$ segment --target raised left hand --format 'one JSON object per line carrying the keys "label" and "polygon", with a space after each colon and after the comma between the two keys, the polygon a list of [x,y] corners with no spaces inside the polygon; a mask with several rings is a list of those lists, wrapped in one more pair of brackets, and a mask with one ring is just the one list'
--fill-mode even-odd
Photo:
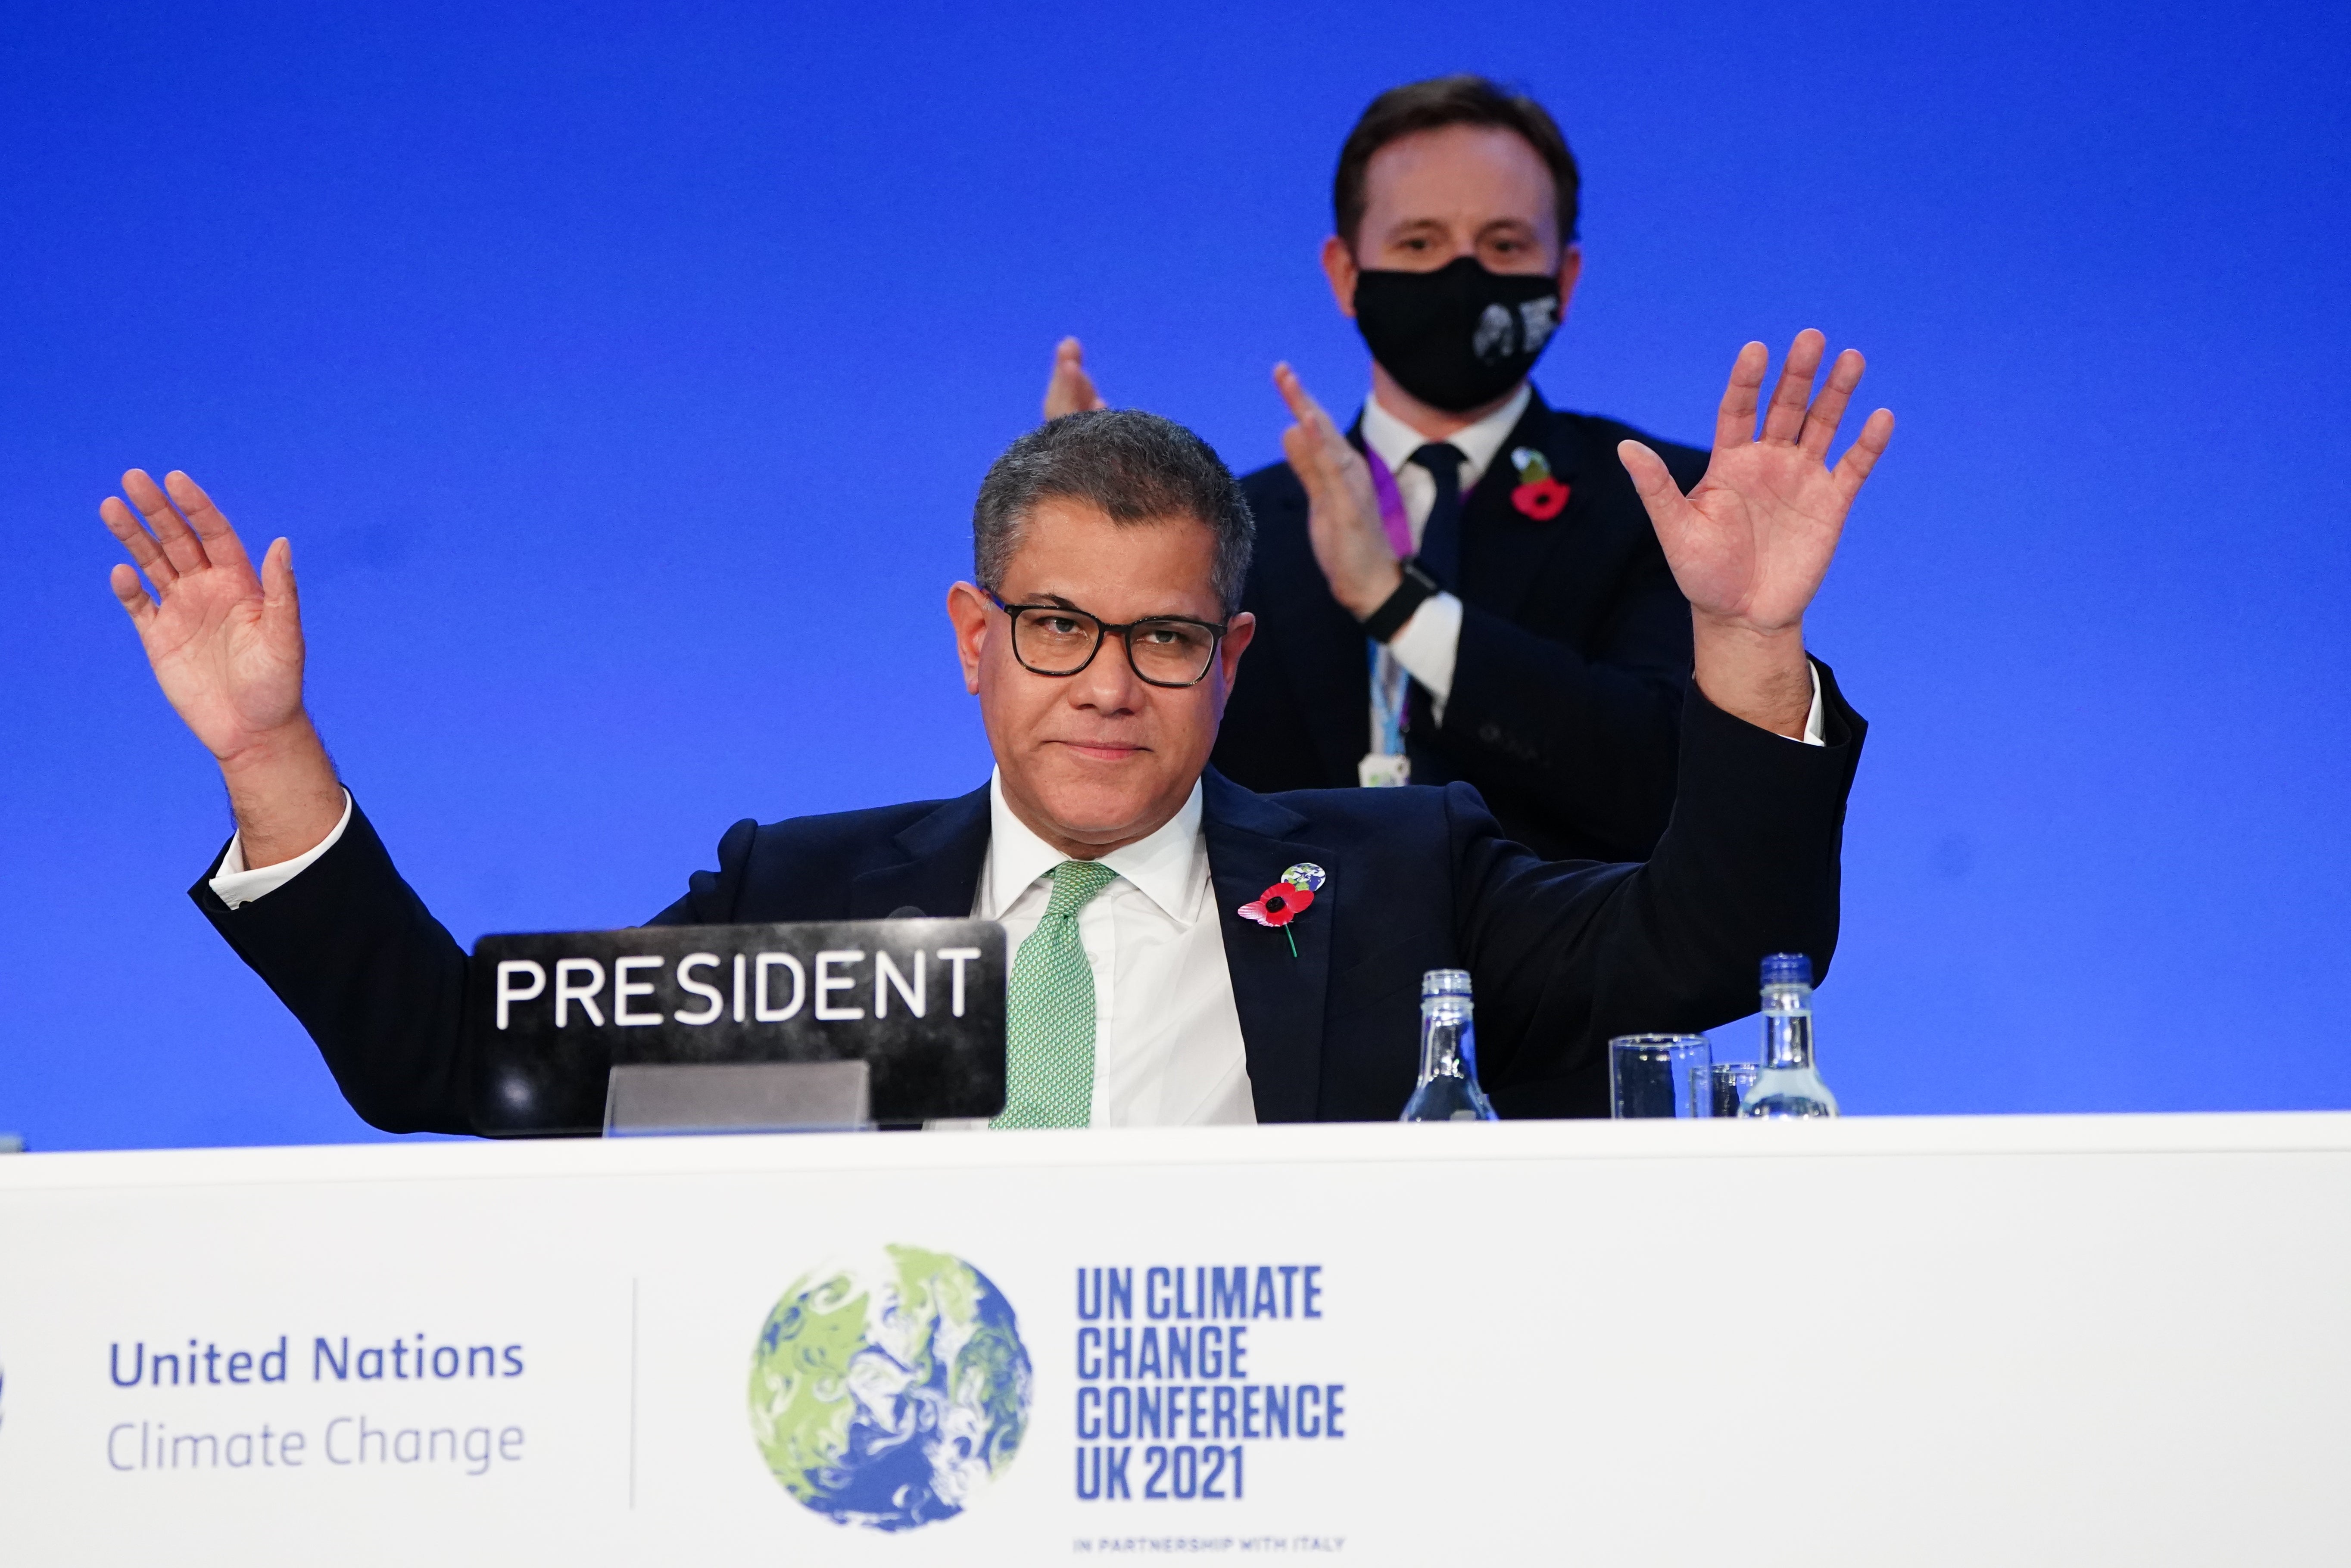
{"label": "raised left hand", "polygon": [[1823,333],[1807,328],[1792,343],[1758,436],[1755,422],[1769,356],[1763,343],[1750,342],[1740,350],[1719,408],[1713,452],[1706,475],[1685,497],[1658,455],[1636,441],[1620,442],[1619,452],[1644,503],[1675,576],[1697,616],[1769,637],[1798,627],[1825,573],[1852,502],[1891,438],[1895,417],[1885,408],[1871,413],[1859,436],[1833,469],[1825,465],[1829,445],[1865,368],[1863,355],[1848,348],[1837,358],[1817,398],[1809,396],[1826,346]]}
{"label": "raised left hand", "polygon": [[1792,738],[1803,735],[1813,685],[1802,635],[1802,617],[1823,580],[1853,501],[1890,440],[1895,418],[1884,408],[1870,414],[1858,438],[1833,468],[1826,465],[1827,451],[1865,367],[1862,355],[1849,348],[1837,357],[1817,398],[1810,394],[1824,352],[1824,336],[1807,328],[1793,342],[1757,435],[1756,418],[1769,356],[1761,342],[1750,342],[1740,350],[1719,410],[1714,449],[1707,473],[1687,497],[1680,493],[1661,458],[1639,441],[1622,441],[1618,452],[1646,506],[1677,585],[1693,607],[1694,679],[1709,701],[1748,722]]}

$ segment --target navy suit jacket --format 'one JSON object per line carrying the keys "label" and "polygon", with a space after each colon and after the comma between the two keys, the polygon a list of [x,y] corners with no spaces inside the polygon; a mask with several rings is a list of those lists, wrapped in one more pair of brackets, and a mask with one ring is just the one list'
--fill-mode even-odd
{"label": "navy suit jacket", "polygon": [[[1618,441],[1637,438],[1657,451],[1685,491],[1705,473],[1707,452],[1654,439],[1617,421],[1549,409],[1538,392],[1478,485],[1463,499],[1458,594],[1466,608],[1444,725],[1437,724],[1428,691],[1413,683],[1407,743],[1415,784],[1472,783],[1510,836],[1548,857],[1627,860],[1646,857],[1663,830],[1673,801],[1681,694],[1692,659],[1690,615],[1615,450]],[[1370,737],[1367,644],[1360,624],[1332,595],[1311,549],[1304,490],[1287,464],[1273,464],[1242,481],[1258,525],[1257,549],[1242,603],[1259,618],[1218,738],[1214,764],[1234,781],[1259,791],[1353,786]],[[1520,446],[1539,450],[1571,493],[1564,510],[1547,522],[1519,513],[1510,499],[1519,479],[1508,454]]]}
{"label": "navy suit jacket", "polygon": [[[1465,968],[1473,974],[1482,1080],[1504,1116],[1603,1116],[1608,1111],[1604,1042],[1614,1033],[1708,1028],[1754,1010],[1758,958],[1770,951],[1804,950],[1824,972],[1837,935],[1841,824],[1865,727],[1825,679],[1829,745],[1809,748],[1728,717],[1694,692],[1686,706],[1679,804],[1654,857],[1646,865],[1548,862],[1508,839],[1469,786],[1252,794],[1211,770],[1204,778],[1204,833],[1259,1120],[1393,1120],[1417,1077],[1418,983],[1428,968]],[[190,892],[225,938],[307,1026],[354,1109],[384,1130],[469,1131],[470,1050],[464,1010],[469,958],[402,878],[367,818],[356,810],[342,838],[298,878],[231,911],[201,879]],[[988,844],[986,787],[956,799],[731,827],[719,843],[717,870],[694,873],[687,893],[653,923],[750,923],[888,917],[911,906],[935,916],[968,915]],[[1236,911],[1298,861],[1320,863],[1329,879],[1285,936],[1241,919]]]}

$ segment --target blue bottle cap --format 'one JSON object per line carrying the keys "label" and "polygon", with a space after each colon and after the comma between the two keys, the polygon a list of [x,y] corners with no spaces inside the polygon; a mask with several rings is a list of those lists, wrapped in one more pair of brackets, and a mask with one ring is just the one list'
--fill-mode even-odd
{"label": "blue bottle cap", "polygon": [[1468,971],[1456,969],[1440,969],[1425,971],[1422,988],[1422,996],[1455,995],[1468,996],[1472,993],[1471,976]]}
{"label": "blue bottle cap", "polygon": [[1801,953],[1779,953],[1767,956],[1761,961],[1761,978],[1764,986],[1796,984],[1810,986],[1813,981],[1813,966],[1808,955]]}

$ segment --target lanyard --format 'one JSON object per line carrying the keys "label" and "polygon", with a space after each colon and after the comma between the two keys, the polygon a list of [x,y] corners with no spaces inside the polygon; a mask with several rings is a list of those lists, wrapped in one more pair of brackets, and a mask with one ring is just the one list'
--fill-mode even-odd
{"label": "lanyard", "polygon": [[[1368,643],[1374,756],[1397,758],[1405,756],[1409,677],[1393,655],[1383,644]],[[1366,445],[1364,451],[1385,534],[1399,560],[1409,559],[1415,552],[1410,524],[1394,474],[1377,452]]]}
{"label": "lanyard", "polygon": [[1405,754],[1405,732],[1408,727],[1408,675],[1385,646],[1368,642],[1374,755],[1399,756]]}
{"label": "lanyard", "polygon": [[1398,560],[1410,559],[1416,550],[1408,518],[1394,475],[1380,455],[1366,444],[1364,451],[1385,534]]}

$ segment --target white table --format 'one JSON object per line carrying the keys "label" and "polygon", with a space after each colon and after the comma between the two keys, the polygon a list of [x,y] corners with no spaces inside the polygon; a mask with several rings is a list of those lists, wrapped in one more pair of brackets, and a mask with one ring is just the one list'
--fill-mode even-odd
{"label": "white table", "polygon": [[[1036,1563],[1072,1558],[1269,1557],[1363,1563],[2341,1563],[2351,1559],[2350,1115],[1260,1129],[720,1138],[22,1156],[0,1163],[0,1560],[24,1563]],[[1019,1449],[949,1517],[896,1531],[835,1521],[779,1485],[751,1430],[749,1375],[762,1324],[796,1278],[897,1243],[954,1254],[1001,1293],[1032,1369]],[[1102,1328],[1187,1332],[1190,1376],[1081,1377]],[[1084,1472],[1113,1397],[1128,1412],[1128,1498],[1081,1498]],[[1081,1320],[1080,1279],[1132,1269],[1133,1318]],[[1202,1425],[1153,1440],[1132,1430],[1146,1391]],[[1265,1276],[1289,1300],[1216,1301],[1211,1268]],[[1171,1280],[1198,1268],[1208,1316],[1176,1318]],[[1171,1492],[1188,1447],[1193,1496],[1144,1497],[1151,1446]],[[1243,1377],[1203,1361],[1243,1329]],[[1269,1435],[1279,1387],[1289,1435]]]}

